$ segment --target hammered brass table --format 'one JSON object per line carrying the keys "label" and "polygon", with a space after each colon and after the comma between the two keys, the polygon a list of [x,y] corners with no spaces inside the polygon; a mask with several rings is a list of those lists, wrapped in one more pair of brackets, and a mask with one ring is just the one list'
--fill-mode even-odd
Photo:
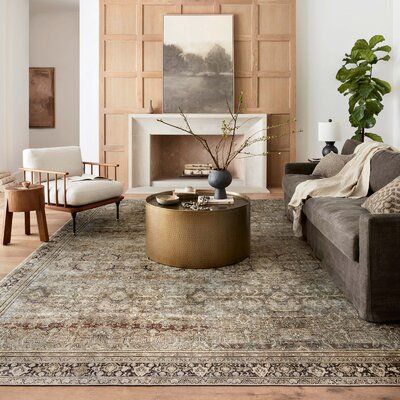
{"label": "hammered brass table", "polygon": [[[246,197],[233,193],[228,193],[235,197],[235,203],[231,205],[212,205],[210,210],[193,210],[185,208],[180,203],[172,206],[162,206],[157,203],[156,198],[160,193],[149,196],[146,200],[146,246],[147,256],[152,260],[165,265],[184,268],[215,268],[235,264],[250,256],[250,202]],[[198,195],[212,195],[213,191],[198,191]],[[181,201],[189,200],[181,196]],[[170,194],[173,192],[164,192],[161,194]]]}

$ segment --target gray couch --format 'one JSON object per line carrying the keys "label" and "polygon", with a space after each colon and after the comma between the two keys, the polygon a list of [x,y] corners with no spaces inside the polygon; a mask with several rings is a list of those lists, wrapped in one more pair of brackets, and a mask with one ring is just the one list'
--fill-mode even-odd
{"label": "gray couch", "polygon": [[[324,197],[326,198],[310,198],[305,201],[302,218],[304,236],[312,248],[316,257],[320,259],[336,283],[342,290],[358,311],[360,317],[368,321],[375,322],[395,321],[400,320],[400,214],[373,215],[360,206],[366,198],[356,199]],[[370,190],[369,195],[375,192],[400,175],[400,153],[384,150],[373,156],[370,169]],[[320,177],[311,175],[317,163],[287,163],[283,183],[285,211],[298,183],[310,179],[320,179]],[[351,154],[359,142],[347,139],[341,154]],[[287,217],[292,220],[291,212],[286,211]]]}

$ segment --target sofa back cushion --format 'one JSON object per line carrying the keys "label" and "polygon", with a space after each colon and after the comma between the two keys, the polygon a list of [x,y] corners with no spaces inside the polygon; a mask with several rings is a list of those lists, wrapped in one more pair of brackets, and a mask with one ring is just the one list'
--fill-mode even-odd
{"label": "sofa back cushion", "polygon": [[370,191],[374,193],[382,188],[392,181],[397,177],[400,176],[400,152],[391,151],[387,150],[383,150],[378,152],[372,157],[370,167]]}
{"label": "sofa back cushion", "polygon": [[325,178],[331,177],[339,173],[340,171],[354,156],[353,154],[347,155],[339,155],[331,151],[329,154],[322,158],[315,168],[312,175],[316,175]]}
{"label": "sofa back cushion", "polygon": [[341,153],[343,155],[348,155],[353,154],[355,149],[361,142],[351,139],[347,139],[344,144]]}
{"label": "sofa back cushion", "polygon": [[[69,146],[65,147],[42,148],[28,149],[23,150],[23,167],[28,168],[61,172],[69,172],[70,176],[82,175],[83,171],[81,152],[79,146]],[[35,176],[35,183],[39,178]],[[54,175],[49,177],[54,180]],[[29,178],[30,174],[28,173],[27,177]]]}

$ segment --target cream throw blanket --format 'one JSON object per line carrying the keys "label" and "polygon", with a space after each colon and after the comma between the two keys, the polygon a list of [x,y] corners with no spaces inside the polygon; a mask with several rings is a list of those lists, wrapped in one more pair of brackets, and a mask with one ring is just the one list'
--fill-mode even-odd
{"label": "cream throw blanket", "polygon": [[293,229],[295,236],[302,237],[301,216],[302,207],[304,202],[308,197],[329,197],[360,198],[366,196],[369,189],[370,161],[374,154],[385,149],[393,149],[392,147],[378,142],[366,142],[357,146],[354,152],[355,156],[346,164],[338,174],[332,177],[313,180],[308,180],[301,183],[297,186],[288,207],[293,209],[293,214],[294,218],[293,225]]}

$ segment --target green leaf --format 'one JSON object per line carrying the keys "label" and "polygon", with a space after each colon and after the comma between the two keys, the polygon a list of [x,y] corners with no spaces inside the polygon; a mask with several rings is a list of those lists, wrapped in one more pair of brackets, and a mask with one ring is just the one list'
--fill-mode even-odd
{"label": "green leaf", "polygon": [[376,51],[374,52],[379,51],[390,52],[392,50],[391,46],[387,45],[379,47],[373,50]]}
{"label": "green leaf", "polygon": [[361,133],[356,133],[351,139],[361,142],[362,141],[362,137]]}
{"label": "green leaf", "polygon": [[345,82],[348,76],[349,71],[344,67],[341,67],[337,73],[336,78],[336,79],[342,82]]}
{"label": "green leaf", "polygon": [[361,58],[369,62],[371,62],[375,60],[377,58],[373,51],[369,50],[371,49],[368,49],[364,50],[360,50],[359,53],[358,53]]}
{"label": "green leaf", "polygon": [[341,93],[343,93],[350,88],[351,85],[348,83],[343,83],[343,84],[339,86],[338,91]]}
{"label": "green leaf", "polygon": [[376,119],[374,117],[371,117],[367,118],[364,122],[364,127],[367,128],[372,128],[376,123]]}
{"label": "green leaf", "polygon": [[364,117],[364,113],[366,108],[365,105],[362,105],[355,107],[354,112],[353,110],[352,116],[354,120],[355,121],[360,122]]}
{"label": "green leaf", "polygon": [[381,90],[379,91],[383,94],[386,94],[391,92],[391,85],[387,82],[377,78],[372,78],[372,79],[378,86]]}
{"label": "green leaf", "polygon": [[388,55],[385,56],[378,59],[378,60],[389,61],[391,57]]}
{"label": "green leaf", "polygon": [[373,98],[379,101],[382,101],[383,99],[383,98],[377,89],[375,88],[373,92],[370,93],[370,98]]}
{"label": "green leaf", "polygon": [[359,121],[356,121],[353,116],[353,114],[350,114],[349,119],[349,123],[350,121],[351,126],[356,127],[360,126],[359,125]]}
{"label": "green leaf", "polygon": [[369,46],[368,42],[364,39],[361,39],[357,40],[352,49],[352,50],[363,49],[368,49],[369,47]]}
{"label": "green leaf", "polygon": [[379,102],[375,100],[371,100],[366,103],[366,108],[369,114],[378,114],[382,111],[383,107],[383,105]]}
{"label": "green leaf", "polygon": [[367,85],[361,85],[359,88],[359,94],[365,98],[367,98],[369,95],[374,89],[375,88],[371,85],[365,84]]}
{"label": "green leaf", "polygon": [[367,132],[366,131],[365,136],[368,137],[374,141],[381,142],[383,142],[383,140],[381,136],[377,134],[369,132]]}
{"label": "green leaf", "polygon": [[384,41],[385,40],[384,36],[380,35],[376,35],[372,37],[371,38],[369,41],[369,45],[371,49],[377,45],[379,43]]}
{"label": "green leaf", "polygon": [[349,99],[349,113],[352,114],[356,105],[360,98],[359,94],[353,94]]}

